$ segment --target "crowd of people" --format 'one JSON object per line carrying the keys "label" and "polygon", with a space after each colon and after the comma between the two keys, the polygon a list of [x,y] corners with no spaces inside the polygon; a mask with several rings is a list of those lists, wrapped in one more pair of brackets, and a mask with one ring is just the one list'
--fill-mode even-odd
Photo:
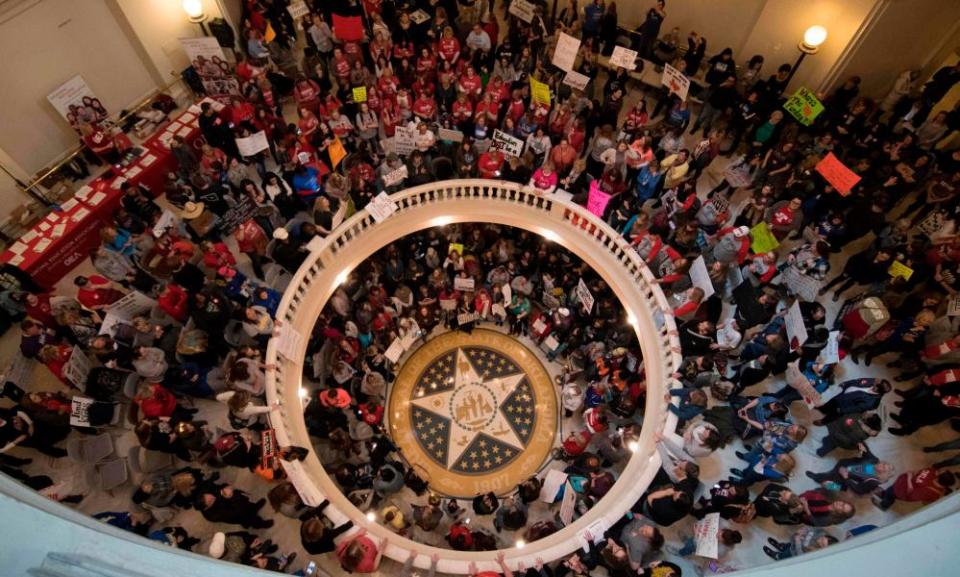
{"label": "crowd of people", "polygon": [[[171,149],[178,163],[161,192],[125,184],[123,201],[90,261],[96,273],[75,277],[72,295],[51,295],[23,278],[23,288],[0,293],[2,311],[20,322],[22,356],[44,364],[64,384],[59,391],[34,390],[29,382],[6,382],[0,417],[2,471],[65,503],[82,503],[86,493],[31,470],[32,450],[62,460],[67,436],[90,435],[125,419],[144,450],[173,455],[177,466],[138,478],[129,506],[97,514],[97,519],[176,547],[276,571],[314,570],[270,539],[275,515],[297,519],[305,555],[333,554],[346,572],[375,572],[385,546],[349,523],[334,528],[319,507],[307,507],[281,466],[316,450],[349,500],[399,535],[458,550],[495,550],[560,530],[559,495],[543,497],[540,479],[531,478],[508,495],[479,495],[469,504],[438,497],[396,451],[383,424],[385,394],[398,369],[384,355],[391,341],[412,333],[419,339],[484,323],[542,348],[559,374],[557,389],[568,428],[552,457],[576,490],[574,520],[604,497],[630,456],[647,402],[643,361],[633,328],[601,276],[563,248],[529,232],[479,223],[428,229],[383,248],[358,268],[330,299],[308,341],[306,418],[314,447],[277,447],[268,427],[265,345],[283,326],[275,317],[284,282],[307,258],[309,241],[329,235],[344,215],[364,208],[377,194],[449,178],[501,179],[584,205],[595,195],[610,196],[598,213],[647,264],[673,308],[683,361],[666,386],[678,429],[657,435],[663,466],[641,500],[602,535],[586,535],[584,549],[565,559],[514,568],[498,557],[504,576],[680,575],[684,567],[715,574],[735,566],[735,550],[760,517],[791,528],[793,536],[761,545],[773,560],[812,552],[875,527],[856,522],[858,510],[932,502],[953,490],[960,452],[916,470],[897,470],[898,456],[875,450],[878,435],[907,436],[927,427],[960,429],[960,316],[955,315],[960,279],[957,192],[960,152],[937,147],[958,125],[958,111],[936,111],[937,102],[960,80],[960,65],[939,70],[922,86],[915,71],[903,72],[888,95],[860,95],[856,76],[822,97],[824,112],[805,126],[782,109],[792,68],[724,49],[708,57],[705,38],[692,31],[683,49],[678,29],[660,35],[668,3],[655,1],[634,33],[620,40],[615,2],[570,0],[551,20],[538,2],[529,23],[488,0],[306,2],[312,12],[294,21],[284,0],[248,0],[235,70],[242,90],[222,106],[202,105],[202,150],[176,139]],[[639,80],[638,71],[669,64],[694,79],[687,99]],[[567,74],[550,63],[561,33],[582,40],[572,69],[590,79],[581,91],[563,82]],[[721,517],[716,560],[698,557],[691,524],[715,513]],[[851,190],[838,190],[814,168],[829,153],[860,177]],[[699,464],[723,452],[744,462],[720,479],[701,479]],[[156,302],[129,318],[111,318],[110,307],[135,292]],[[638,50],[637,72],[606,64],[617,43]],[[263,131],[270,150],[242,157],[234,139]],[[266,499],[220,479],[225,473],[262,478]],[[218,527],[194,535],[176,521],[190,508]],[[70,425],[75,389],[93,401],[83,427]],[[822,464],[799,475],[797,454],[806,441]],[[68,367],[77,350],[94,365],[82,384]],[[208,400],[220,404],[224,428],[197,417]],[[341,18],[361,17],[362,40],[350,40]],[[576,294],[582,278],[597,301],[588,311]],[[154,227],[168,206],[176,208],[175,220],[158,235]],[[958,440],[942,439],[924,452],[960,451]],[[475,291],[455,290],[456,278],[473,279]],[[549,99],[533,94],[531,80],[547,85]],[[519,151],[503,145],[499,132],[523,143]],[[881,377],[868,367],[878,358],[888,366]],[[400,574],[414,574],[414,550]]]}

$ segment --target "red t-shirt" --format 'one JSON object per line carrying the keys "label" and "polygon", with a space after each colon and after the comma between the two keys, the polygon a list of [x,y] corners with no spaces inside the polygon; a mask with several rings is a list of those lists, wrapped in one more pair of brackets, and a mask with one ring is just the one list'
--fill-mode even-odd
{"label": "red t-shirt", "polygon": [[427,119],[431,119],[435,116],[436,110],[436,105],[432,98],[426,97],[420,97],[415,100],[413,107],[413,112],[419,117]]}
{"label": "red t-shirt", "polygon": [[896,480],[893,486],[895,496],[900,500],[915,502],[930,503],[942,497],[947,491],[937,483],[937,471],[932,468],[926,468],[918,471],[908,472],[900,475]]}
{"label": "red t-shirt", "polygon": [[349,78],[351,67],[350,61],[345,57],[340,58],[334,58],[334,73],[338,79],[345,79]]}
{"label": "red t-shirt", "polygon": [[460,51],[460,42],[454,37],[450,38],[441,38],[438,45],[438,50],[440,57],[449,62],[454,62],[459,55]]}
{"label": "red t-shirt", "polygon": [[459,85],[463,91],[471,97],[475,97],[479,95],[482,88],[482,78],[478,75],[474,74],[473,76],[464,75],[459,81]]}
{"label": "red t-shirt", "polygon": [[490,152],[486,152],[480,155],[478,163],[478,167],[481,178],[495,178],[499,175],[495,174],[499,172],[503,164],[503,156],[499,154],[495,156]]}
{"label": "red t-shirt", "polygon": [[462,101],[456,100],[452,106],[452,113],[455,119],[459,122],[469,120],[473,114],[473,107],[469,100]]}

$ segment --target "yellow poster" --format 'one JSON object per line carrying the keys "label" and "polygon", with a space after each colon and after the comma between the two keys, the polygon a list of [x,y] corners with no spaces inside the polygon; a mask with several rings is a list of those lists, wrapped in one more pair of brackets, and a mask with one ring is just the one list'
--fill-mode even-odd
{"label": "yellow poster", "polygon": [[457,253],[462,255],[463,253],[464,248],[462,244],[458,243],[451,243],[450,242],[448,254],[449,254],[449,252],[456,251]]}
{"label": "yellow poster", "polygon": [[888,269],[888,274],[893,278],[900,277],[906,280],[910,279],[914,271],[910,268],[899,261],[894,261]]}
{"label": "yellow poster", "polygon": [[272,42],[276,38],[276,34],[271,24],[268,21],[264,37],[265,42],[268,43]]}
{"label": "yellow poster", "polygon": [[530,82],[532,98],[535,102],[549,106],[551,102],[549,86],[531,77],[529,80]]}
{"label": "yellow poster", "polygon": [[352,89],[353,95],[353,101],[358,104],[363,103],[367,101],[367,90],[365,86],[360,86]]}

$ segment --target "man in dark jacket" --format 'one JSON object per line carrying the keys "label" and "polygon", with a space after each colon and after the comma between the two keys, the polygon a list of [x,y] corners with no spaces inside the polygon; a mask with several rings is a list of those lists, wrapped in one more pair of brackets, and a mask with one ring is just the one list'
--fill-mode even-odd
{"label": "man in dark jacket", "polygon": [[840,384],[841,392],[830,400],[816,409],[824,415],[822,419],[814,421],[814,425],[820,426],[824,423],[834,421],[839,417],[845,415],[872,411],[878,408],[884,394],[891,390],[891,383],[884,379],[865,378],[846,381]]}
{"label": "man in dark jacket", "polygon": [[823,439],[821,447],[816,452],[818,456],[824,457],[837,447],[850,450],[866,450],[864,441],[879,434],[881,427],[881,418],[875,413],[844,416],[827,424],[828,435]]}
{"label": "man in dark jacket", "polygon": [[228,485],[218,489],[213,487],[200,493],[196,500],[195,506],[208,521],[234,524],[238,524],[246,528],[262,529],[272,527],[275,521],[262,519],[257,512],[266,503],[264,498],[253,504],[244,493]]}

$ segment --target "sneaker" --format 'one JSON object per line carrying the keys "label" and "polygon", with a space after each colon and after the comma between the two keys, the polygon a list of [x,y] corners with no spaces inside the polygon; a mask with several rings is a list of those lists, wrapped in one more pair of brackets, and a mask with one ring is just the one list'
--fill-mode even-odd
{"label": "sneaker", "polygon": [[743,460],[747,460],[747,454],[743,452],[739,451],[736,451],[735,454],[737,457]]}

